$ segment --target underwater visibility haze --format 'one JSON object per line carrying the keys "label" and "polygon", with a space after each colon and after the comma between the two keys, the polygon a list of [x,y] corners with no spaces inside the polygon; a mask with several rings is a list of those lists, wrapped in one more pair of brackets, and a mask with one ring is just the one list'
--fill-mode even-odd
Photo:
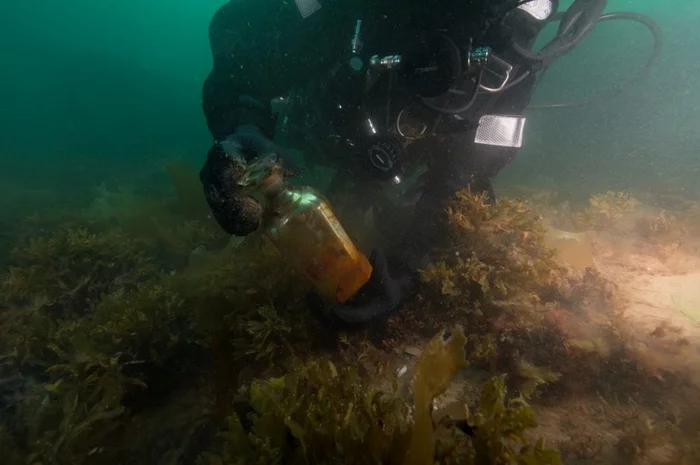
{"label": "underwater visibility haze", "polygon": [[[536,18],[549,0],[485,2],[463,0],[408,1],[399,12],[390,0],[363,0],[37,1],[8,0],[0,8],[0,464],[242,464],[253,463],[691,465],[700,463],[700,150],[700,77],[698,63],[700,4],[687,0],[559,1],[558,11],[628,12],[623,20],[606,19],[542,73],[544,59],[528,59],[557,36],[557,26]],[[413,44],[410,40],[437,24],[442,32]],[[329,69],[327,57],[347,57],[349,66]],[[543,106],[591,99],[591,103],[556,109]],[[463,4],[466,14],[458,19],[444,12]],[[294,92],[267,96],[268,88]]]}

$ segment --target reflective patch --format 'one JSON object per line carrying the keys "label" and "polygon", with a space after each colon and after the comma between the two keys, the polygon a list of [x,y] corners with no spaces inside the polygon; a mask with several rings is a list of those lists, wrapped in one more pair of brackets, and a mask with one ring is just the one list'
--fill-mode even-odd
{"label": "reflective patch", "polygon": [[475,142],[479,144],[504,147],[519,148],[522,146],[523,135],[526,118],[522,117],[503,116],[495,115],[485,115],[480,118],[478,127],[475,138]]}
{"label": "reflective patch", "polygon": [[552,14],[553,10],[553,5],[551,0],[533,0],[518,6],[519,9],[528,13],[534,18],[538,20],[545,20]]}
{"label": "reflective patch", "polygon": [[316,0],[295,0],[296,5],[303,19],[307,18],[318,11],[321,7],[321,4]]}

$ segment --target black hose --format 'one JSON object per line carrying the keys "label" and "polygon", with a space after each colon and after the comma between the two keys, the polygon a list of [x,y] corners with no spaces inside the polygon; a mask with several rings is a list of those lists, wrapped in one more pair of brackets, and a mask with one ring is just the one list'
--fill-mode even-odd
{"label": "black hose", "polygon": [[[530,51],[516,44],[512,44],[516,52],[523,58],[533,63],[542,65],[542,72],[539,80],[552,62],[572,49],[593,31],[595,25],[605,21],[616,20],[627,20],[637,22],[647,27],[652,33],[654,45],[651,55],[642,69],[634,76],[628,80],[616,86],[612,90],[584,100],[554,104],[529,105],[528,109],[567,108],[580,107],[616,96],[633,85],[646,75],[660,54],[662,45],[662,33],[660,28],[654,20],[643,14],[631,12],[618,12],[601,15],[596,21],[592,22],[581,32],[576,40],[561,42],[559,46],[554,46],[554,41],[550,43],[548,53],[540,54]],[[446,115],[462,114],[472,107],[478,97],[482,76],[482,72],[477,77],[470,101],[465,105],[455,108],[442,107],[434,104],[425,98],[421,99],[422,104],[433,111]],[[505,86],[504,90],[512,88],[524,81],[533,71],[526,70],[516,79]],[[555,21],[560,20],[564,17],[564,13],[556,13],[549,21]],[[531,0],[522,0],[515,7],[529,2]],[[452,42],[450,46],[456,46]]]}
{"label": "black hose", "polygon": [[559,22],[559,29],[555,37],[538,52],[531,51],[516,42],[511,43],[512,50],[518,54],[522,60],[535,67],[545,68],[562,56],[569,52],[589,34],[591,33],[599,21],[607,4],[607,0],[575,0],[572,6],[565,12],[549,17],[548,22]]}
{"label": "black hose", "polygon": [[474,104],[479,94],[479,90],[482,80],[483,71],[477,75],[470,100],[465,104],[460,107],[453,108],[443,107],[430,103],[427,98],[421,98],[421,103],[429,109],[442,114],[449,115],[453,115],[463,113],[470,109]]}
{"label": "black hose", "polygon": [[395,78],[395,72],[391,72],[388,78],[389,80],[388,84],[387,97],[385,107],[385,129],[389,128],[391,124],[391,106],[392,102],[391,98],[394,78]]}
{"label": "black hose", "polygon": [[532,74],[532,72],[528,70],[526,70],[517,78],[511,82],[506,85],[503,90],[507,90],[512,88],[516,86],[522,82]]}
{"label": "black hose", "polygon": [[649,17],[640,13],[628,12],[616,12],[602,15],[596,23],[613,20],[627,20],[639,23],[645,26],[651,31],[654,42],[654,46],[651,55],[641,70],[631,78],[615,86],[612,90],[584,100],[552,104],[546,104],[530,105],[528,109],[569,108],[573,108],[580,107],[616,96],[636,83],[649,72],[651,67],[658,58],[660,54],[662,45],[662,34],[661,29],[655,21]]}

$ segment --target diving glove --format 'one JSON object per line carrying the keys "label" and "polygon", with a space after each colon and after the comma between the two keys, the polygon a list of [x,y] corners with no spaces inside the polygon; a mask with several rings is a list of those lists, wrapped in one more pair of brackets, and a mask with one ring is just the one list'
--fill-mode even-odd
{"label": "diving glove", "polygon": [[243,192],[243,188],[238,182],[245,170],[247,162],[266,154],[276,154],[284,160],[286,150],[273,143],[257,126],[245,125],[237,128],[233,134],[213,145],[208,153],[206,162],[200,172],[200,177],[207,202],[217,223],[229,234],[241,237],[246,236],[259,228],[262,218],[263,208],[254,198]]}

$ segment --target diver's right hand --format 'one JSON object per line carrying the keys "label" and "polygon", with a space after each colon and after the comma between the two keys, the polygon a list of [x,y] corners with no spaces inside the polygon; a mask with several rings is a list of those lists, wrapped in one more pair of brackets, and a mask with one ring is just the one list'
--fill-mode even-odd
{"label": "diver's right hand", "polygon": [[207,202],[217,223],[228,233],[237,236],[245,236],[258,229],[262,216],[262,206],[253,198],[243,192],[238,180],[245,169],[245,160],[242,150],[243,144],[230,137],[224,141],[215,143],[208,152],[207,159],[200,173],[200,177]]}
{"label": "diver's right hand", "polygon": [[238,126],[233,134],[215,143],[208,153],[207,160],[200,173],[200,177],[207,201],[217,222],[227,233],[237,236],[245,236],[253,232],[259,227],[262,215],[262,208],[256,200],[243,192],[237,181],[244,172],[246,164],[260,156],[274,154],[283,162],[286,168],[296,171],[297,167],[292,162],[293,158],[289,150],[276,144],[265,135],[261,129],[253,125]]}
{"label": "diver's right hand", "polygon": [[243,125],[236,128],[235,132],[220,142],[223,149],[229,154],[233,156],[238,155],[244,157],[245,161],[249,161],[259,156],[267,154],[275,153],[281,156],[279,147],[265,135],[261,129],[254,125]]}
{"label": "diver's right hand", "polygon": [[274,154],[284,164],[285,168],[294,170],[298,169],[293,160],[293,155],[290,149],[279,145],[267,137],[261,129],[254,125],[244,125],[237,127],[234,133],[220,142],[224,150],[229,154],[242,156],[247,163],[260,156]]}

